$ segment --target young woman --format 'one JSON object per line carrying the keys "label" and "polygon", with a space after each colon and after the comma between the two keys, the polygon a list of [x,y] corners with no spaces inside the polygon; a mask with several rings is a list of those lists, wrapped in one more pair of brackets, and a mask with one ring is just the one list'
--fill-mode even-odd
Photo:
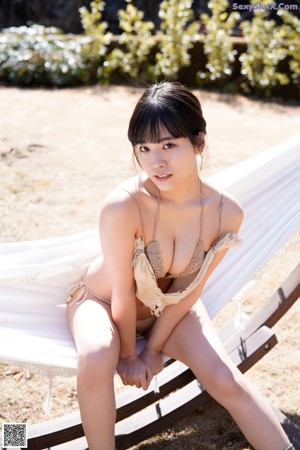
{"label": "young woman", "polygon": [[[89,266],[81,282],[72,288],[68,303],[67,314],[78,352],[78,397],[83,424],[90,450],[111,450],[115,448],[114,427],[116,414],[113,379],[116,369],[124,384],[146,389],[154,376],[164,369],[161,352],[188,365],[210,394],[228,410],[252,446],[258,450],[282,450],[292,447],[271,409],[230,360],[213,328],[200,298],[205,282],[224,256],[229,247],[238,243],[237,235],[243,215],[240,205],[227,193],[221,192],[199,177],[197,166],[197,156],[202,154],[205,144],[206,125],[198,99],[187,89],[178,83],[165,82],[148,88],[135,107],[129,126],[128,134],[137,162],[142,170],[141,174],[124,182],[113,190],[106,199],[100,215],[100,235],[103,254]],[[146,346],[140,355],[136,351],[136,333],[146,336]]]}

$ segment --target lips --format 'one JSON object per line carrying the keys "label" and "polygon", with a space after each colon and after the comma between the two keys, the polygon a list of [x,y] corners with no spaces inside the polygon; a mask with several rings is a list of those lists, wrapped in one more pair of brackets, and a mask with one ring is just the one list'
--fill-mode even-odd
{"label": "lips", "polygon": [[153,176],[155,177],[155,178],[160,181],[164,181],[169,179],[172,175],[173,174],[158,174]]}

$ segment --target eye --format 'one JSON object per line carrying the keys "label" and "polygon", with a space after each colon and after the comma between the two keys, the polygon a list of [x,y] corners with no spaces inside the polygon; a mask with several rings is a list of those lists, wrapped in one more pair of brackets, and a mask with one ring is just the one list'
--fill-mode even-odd
{"label": "eye", "polygon": [[175,147],[175,144],[171,142],[167,142],[169,143],[164,144],[163,149],[170,149]]}
{"label": "eye", "polygon": [[145,153],[149,151],[149,148],[143,145],[138,147],[138,151],[141,153]]}

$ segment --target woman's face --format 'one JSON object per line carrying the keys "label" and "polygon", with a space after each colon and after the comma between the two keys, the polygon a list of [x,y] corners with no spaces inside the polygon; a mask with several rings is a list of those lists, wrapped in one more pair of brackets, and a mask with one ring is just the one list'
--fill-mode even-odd
{"label": "woman's face", "polygon": [[137,144],[134,149],[136,156],[141,167],[145,172],[153,183],[162,191],[166,191],[178,188],[184,183],[188,181],[197,174],[197,168],[196,155],[200,153],[200,148],[192,144],[189,138],[185,137],[175,138],[166,130],[162,129],[160,136],[159,142],[155,143],[150,142]]}

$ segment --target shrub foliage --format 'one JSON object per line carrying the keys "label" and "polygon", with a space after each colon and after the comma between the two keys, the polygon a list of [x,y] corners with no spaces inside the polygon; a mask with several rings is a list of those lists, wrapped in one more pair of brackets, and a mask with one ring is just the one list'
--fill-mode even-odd
{"label": "shrub foliage", "polygon": [[205,38],[203,39],[204,47],[204,54],[207,55],[206,71],[199,71],[197,75],[199,83],[204,84],[210,82],[223,86],[232,74],[232,68],[237,52],[233,47],[233,43],[231,37],[231,33],[240,17],[238,13],[234,12],[230,14],[227,11],[229,5],[227,0],[211,0],[208,5],[211,10],[211,15],[205,14],[201,16],[206,32]]}
{"label": "shrub foliage", "polygon": [[161,22],[160,29],[157,33],[157,38],[159,49],[155,56],[156,62],[153,68],[153,75],[155,79],[165,78],[169,80],[177,80],[180,69],[189,65],[191,60],[189,51],[194,46],[194,42],[199,38],[199,24],[195,21],[192,9],[192,1],[188,0],[163,0],[160,5],[159,15]]}
{"label": "shrub foliage", "polygon": [[84,47],[82,52],[86,60],[89,64],[93,74],[96,72],[97,79],[101,79],[104,75],[104,70],[107,51],[107,46],[111,43],[112,34],[107,32],[108,24],[102,20],[102,13],[106,3],[102,0],[93,0],[90,5],[91,11],[85,7],[81,7],[79,10],[83,29],[86,35],[90,38]]}
{"label": "shrub foliage", "polygon": [[149,55],[155,44],[155,39],[152,33],[154,29],[154,24],[149,21],[144,21],[144,13],[132,4],[132,0],[126,0],[127,6],[125,10],[119,10],[119,27],[123,32],[120,38],[120,46],[112,50],[107,59],[105,66],[105,76],[107,80],[113,71],[118,71],[125,75],[126,79],[137,80],[144,82],[150,78],[150,72]]}
{"label": "shrub foliage", "polygon": [[3,31],[0,36],[0,79],[13,84],[32,86],[39,85],[54,86],[67,86],[90,82],[92,77],[90,60],[84,56],[83,48],[87,43],[87,37],[68,36],[64,35],[61,31],[55,28],[47,28],[37,25],[29,27],[24,26],[16,28],[10,28]]}
{"label": "shrub foliage", "polygon": [[[241,25],[247,45],[247,51],[240,56],[240,60],[242,64],[241,72],[248,81],[252,91],[265,91],[267,95],[270,95],[272,88],[278,85],[287,85],[290,81],[288,75],[279,69],[279,65],[287,56],[286,49],[284,43],[284,27],[278,27],[275,21],[267,19],[267,11],[263,9],[255,9],[252,22],[246,21]],[[262,0],[262,4],[266,4],[266,0]]]}
{"label": "shrub foliage", "polygon": [[[300,20],[285,9],[277,10],[280,24],[268,18],[267,8],[253,8],[254,17],[251,22],[246,20],[240,24],[245,43],[243,52],[239,54],[234,46],[231,34],[239,22],[239,14],[229,11],[228,0],[210,0],[208,5],[212,14],[203,14],[199,18],[193,16],[191,0],[162,0],[159,11],[160,25],[157,31],[152,22],[144,20],[144,14],[129,0],[125,9],[119,11],[119,25],[123,33],[119,40],[115,41],[109,32],[107,23],[102,20],[102,13],[106,3],[102,0],[95,0],[90,3],[90,8],[82,7],[80,13],[84,34],[80,36],[62,33],[59,29],[33,25],[29,27],[10,28],[0,32],[0,80],[13,84],[26,85],[66,86],[97,82],[106,83],[116,79],[128,82],[143,83],[163,79],[174,80],[180,78],[181,69],[192,64],[197,67],[197,61],[191,59],[191,51],[196,44],[204,50],[196,57],[203,62],[191,75],[190,85],[214,86],[226,90],[230,84],[236,91],[271,96],[276,90],[294,86],[294,92],[300,86]],[[262,0],[261,4],[266,5],[270,0]],[[199,67],[205,67],[200,72]],[[237,66],[240,70],[238,76]]]}

